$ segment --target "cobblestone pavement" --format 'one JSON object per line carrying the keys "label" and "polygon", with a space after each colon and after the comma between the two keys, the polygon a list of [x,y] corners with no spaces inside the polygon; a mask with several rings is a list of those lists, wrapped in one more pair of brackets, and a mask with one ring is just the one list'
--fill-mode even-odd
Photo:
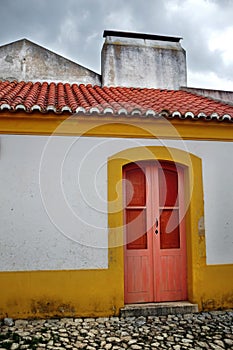
{"label": "cobblestone pavement", "polygon": [[101,318],[71,318],[40,320],[16,320],[12,325],[10,319],[5,319],[5,323],[9,323],[8,327],[3,321],[0,330],[0,350],[5,349],[35,349],[39,350],[50,349],[84,349],[88,350],[103,349],[168,349],[172,350],[193,349],[213,349],[217,350],[226,349],[233,349],[233,310],[228,310],[224,312],[222,311],[196,313],[194,314],[161,316],[117,318],[119,317]]}

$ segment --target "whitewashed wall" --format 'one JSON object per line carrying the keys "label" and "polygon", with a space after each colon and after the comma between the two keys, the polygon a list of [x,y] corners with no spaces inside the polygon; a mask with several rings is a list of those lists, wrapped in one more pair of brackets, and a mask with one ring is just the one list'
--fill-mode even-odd
{"label": "whitewashed wall", "polygon": [[0,135],[0,218],[1,222],[0,231],[1,242],[0,249],[0,271],[76,269],[107,268],[108,263],[107,246],[107,158],[124,149],[146,145],[158,145],[183,149],[200,157],[203,162],[203,173],[205,209],[205,220],[208,264],[222,264],[233,263],[233,188],[232,184],[233,172],[233,143],[198,141],[161,141],[155,140],[91,138],[28,136]]}

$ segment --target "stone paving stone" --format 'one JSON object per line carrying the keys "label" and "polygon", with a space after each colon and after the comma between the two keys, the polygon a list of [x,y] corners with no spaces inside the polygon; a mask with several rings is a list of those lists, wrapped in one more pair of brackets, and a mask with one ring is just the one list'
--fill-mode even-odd
{"label": "stone paving stone", "polygon": [[40,350],[48,349],[55,350],[69,349],[74,350],[78,349],[95,350],[119,350],[130,349],[138,350],[142,349],[195,350],[209,349],[212,350],[233,349],[233,310],[221,311],[206,312],[182,315],[178,315],[139,317],[129,317],[121,318],[117,317],[103,318],[70,318],[39,320],[14,320],[8,319],[4,321],[0,322],[0,350],[7,349],[15,350],[19,349]]}

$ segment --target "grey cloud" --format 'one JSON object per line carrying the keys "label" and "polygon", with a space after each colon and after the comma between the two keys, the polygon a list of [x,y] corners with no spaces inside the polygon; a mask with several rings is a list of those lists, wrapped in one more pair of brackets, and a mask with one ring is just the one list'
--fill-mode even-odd
{"label": "grey cloud", "polygon": [[[189,7],[186,14],[181,10],[189,4],[189,0],[141,0],[39,0],[1,0],[1,20],[0,24],[1,38],[1,45],[9,42],[25,37],[67,57],[95,71],[100,72],[100,53],[103,42],[102,34],[104,29],[111,29],[182,36],[184,39],[182,43],[187,52],[189,71],[206,73],[212,70],[220,76],[227,77],[232,74],[233,65],[226,67],[222,60],[220,50],[211,53],[208,47],[209,36],[213,31],[226,29],[232,24],[233,1],[223,0],[204,0],[207,6],[206,13],[202,15],[202,22],[194,9]],[[208,6],[216,6],[216,11],[208,13]],[[170,10],[177,4],[177,11],[173,12]]]}

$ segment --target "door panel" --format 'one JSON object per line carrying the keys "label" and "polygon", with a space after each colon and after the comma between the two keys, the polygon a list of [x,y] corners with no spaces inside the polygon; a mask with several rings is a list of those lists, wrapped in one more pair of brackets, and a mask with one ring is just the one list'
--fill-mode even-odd
{"label": "door panel", "polygon": [[179,249],[180,247],[180,240],[179,219],[179,213],[178,209],[166,209],[166,208],[161,211],[160,212],[160,249]]}
{"label": "door panel", "polygon": [[[129,274],[129,278],[128,293],[137,293],[137,298],[141,298],[139,300],[143,301],[141,296],[140,295],[141,293],[146,294],[149,288],[148,281],[149,279],[147,266],[148,264],[148,260],[146,255],[141,255],[137,256],[133,255],[135,256],[128,256],[128,267],[129,269],[132,273]],[[143,278],[138,278],[138,274],[139,270],[141,273],[141,277]]]}
{"label": "door panel", "polygon": [[126,209],[126,218],[127,226],[126,224],[127,244],[127,249],[147,249],[147,236],[146,217],[146,213],[145,209],[137,209],[129,208],[131,209]]}
{"label": "door panel", "polygon": [[127,276],[127,281],[125,284],[125,302],[128,303],[151,301],[153,300],[153,276],[150,267],[152,264],[152,251],[149,247],[151,238],[150,230],[148,228],[148,209],[146,203],[148,201],[148,197],[146,173],[145,167],[133,164],[128,166],[124,173],[125,185],[125,213],[124,217],[125,231],[125,276]]}
{"label": "door panel", "polygon": [[173,207],[178,204],[178,174],[176,170],[176,166],[172,165],[169,163],[163,162],[165,163],[160,163],[159,170],[159,205],[162,207]]}
{"label": "door panel", "polygon": [[125,303],[160,301],[185,300],[187,297],[186,274],[186,250],[185,227],[183,215],[184,210],[183,205],[184,201],[183,184],[183,169],[173,163],[167,162],[140,162],[142,163],[126,165],[123,170],[123,174],[125,181],[124,195],[125,201],[124,221],[125,227],[125,244],[124,248],[125,256]]}
{"label": "door panel", "polygon": [[167,255],[163,254],[160,259],[160,270],[158,275],[159,277],[159,289],[157,295],[157,301],[164,301],[183,300],[182,291],[182,278],[180,272],[180,265],[181,257],[178,255]]}
{"label": "door panel", "polygon": [[135,167],[130,167],[127,171],[127,175],[126,182],[127,180],[126,189],[126,206],[144,206],[146,203],[146,180],[143,168],[138,167],[140,166],[135,165]]}

